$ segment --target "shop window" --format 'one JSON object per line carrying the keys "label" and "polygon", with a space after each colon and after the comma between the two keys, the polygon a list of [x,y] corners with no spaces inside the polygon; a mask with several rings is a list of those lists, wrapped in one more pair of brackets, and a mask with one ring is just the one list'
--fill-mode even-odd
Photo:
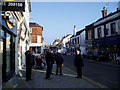
{"label": "shop window", "polygon": [[37,53],[36,52],[36,47],[32,47],[33,54]]}
{"label": "shop window", "polygon": [[10,54],[11,50],[10,45],[11,44],[10,39],[10,34],[7,33],[6,36],[6,66],[7,64],[6,68],[6,72],[10,72],[10,68],[11,70],[10,65],[11,64],[10,61],[11,59],[10,58],[11,52]]}
{"label": "shop window", "polygon": [[0,59],[1,61],[3,58],[3,52],[4,40],[5,36],[4,38],[4,32],[5,31],[1,30],[1,34],[0,32],[2,38],[0,40],[0,49],[2,58],[1,56]]}
{"label": "shop window", "polygon": [[116,23],[114,22],[115,23],[111,23],[111,34],[116,34]]}
{"label": "shop window", "polygon": [[38,54],[41,53],[41,47],[37,47],[37,52]]}

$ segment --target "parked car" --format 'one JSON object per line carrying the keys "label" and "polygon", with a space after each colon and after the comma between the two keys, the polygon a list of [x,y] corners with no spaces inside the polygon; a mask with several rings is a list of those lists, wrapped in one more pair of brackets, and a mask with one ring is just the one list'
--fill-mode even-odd
{"label": "parked car", "polygon": [[105,61],[109,60],[109,55],[105,52],[95,52],[93,56],[91,57],[95,60],[100,61]]}
{"label": "parked car", "polygon": [[120,56],[118,56],[115,61],[117,64],[120,64]]}
{"label": "parked car", "polygon": [[82,55],[84,59],[85,58],[88,59],[92,59],[93,53],[91,52],[87,52]]}

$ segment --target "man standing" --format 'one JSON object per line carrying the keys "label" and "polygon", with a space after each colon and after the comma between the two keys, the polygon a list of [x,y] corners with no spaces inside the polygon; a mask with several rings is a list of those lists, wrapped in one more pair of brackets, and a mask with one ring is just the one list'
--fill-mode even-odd
{"label": "man standing", "polygon": [[54,61],[55,58],[53,50],[51,50],[51,61],[52,59],[51,64],[51,74],[54,74],[52,72]]}
{"label": "man standing", "polygon": [[49,49],[48,48],[46,55],[46,62],[47,66],[46,75],[45,79],[50,79],[51,70],[52,60],[51,50]]}
{"label": "man standing", "polygon": [[75,78],[82,78],[82,67],[84,66],[82,58],[80,53],[80,49],[77,49],[76,52],[74,63],[74,65],[76,68],[77,73],[77,77]]}
{"label": "man standing", "polygon": [[30,46],[29,51],[28,49],[25,53],[26,57],[26,81],[32,80],[31,76],[32,72],[32,68],[34,60],[34,56],[32,54],[32,48]]}

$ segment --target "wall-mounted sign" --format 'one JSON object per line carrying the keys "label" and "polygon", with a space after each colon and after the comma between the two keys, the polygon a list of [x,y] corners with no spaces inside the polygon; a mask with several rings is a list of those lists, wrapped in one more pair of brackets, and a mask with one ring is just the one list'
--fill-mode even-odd
{"label": "wall-mounted sign", "polygon": [[1,1],[0,2],[0,7],[2,7],[2,11],[25,11],[25,0],[3,0]]}
{"label": "wall-mounted sign", "polygon": [[[13,16],[10,11],[6,11],[5,13],[5,17],[6,16],[9,17],[5,20],[6,22],[6,23],[10,29],[12,28],[16,25],[15,20]],[[8,15],[9,16],[7,16],[7,15]]]}

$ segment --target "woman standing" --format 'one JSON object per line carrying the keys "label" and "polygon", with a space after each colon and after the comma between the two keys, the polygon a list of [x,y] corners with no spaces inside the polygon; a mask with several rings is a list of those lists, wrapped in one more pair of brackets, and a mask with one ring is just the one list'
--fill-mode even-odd
{"label": "woman standing", "polygon": [[80,49],[77,49],[76,52],[74,63],[74,65],[76,68],[77,73],[77,77],[75,78],[82,78],[82,67],[84,66],[82,58],[80,53]]}

